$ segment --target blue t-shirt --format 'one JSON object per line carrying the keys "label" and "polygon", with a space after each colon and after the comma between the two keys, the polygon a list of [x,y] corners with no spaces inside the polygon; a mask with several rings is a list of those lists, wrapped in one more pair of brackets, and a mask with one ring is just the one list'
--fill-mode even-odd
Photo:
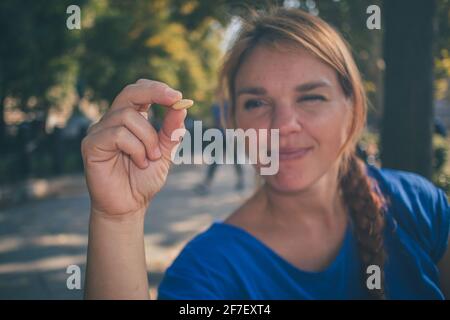
{"label": "blue t-shirt", "polygon": [[[335,259],[325,270],[318,272],[309,272],[301,270],[287,261],[258,239],[243,229],[217,220],[205,231],[198,235],[188,243],[166,272],[158,290],[158,299],[368,299],[366,285],[362,277],[362,266],[351,224],[347,229],[343,243]],[[444,192],[419,175],[402,171],[367,166],[367,173],[376,180],[381,191],[391,201],[386,213],[385,246],[388,258],[385,267],[385,291],[388,299],[444,299],[439,286],[439,273],[436,265],[446,251],[450,224],[450,207]]]}

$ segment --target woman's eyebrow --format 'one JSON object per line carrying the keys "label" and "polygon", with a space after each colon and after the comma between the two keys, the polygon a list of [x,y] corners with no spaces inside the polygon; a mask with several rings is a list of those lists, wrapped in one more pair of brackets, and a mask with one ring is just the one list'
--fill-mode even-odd
{"label": "woman's eyebrow", "polygon": [[247,94],[262,95],[266,94],[267,91],[264,88],[260,87],[245,87],[238,90],[236,96],[238,96],[242,94]]}
{"label": "woman's eyebrow", "polygon": [[317,88],[324,87],[331,87],[331,85],[328,81],[322,80],[318,81],[308,82],[300,85],[295,88],[295,91],[304,92],[312,90]]}
{"label": "woman's eyebrow", "polygon": [[[318,81],[308,82],[295,87],[295,91],[304,92],[312,90],[317,88],[324,87],[331,87],[331,85],[328,81],[322,80]],[[236,96],[243,94],[263,95],[267,93],[266,89],[265,89],[261,87],[245,87],[238,90]]]}

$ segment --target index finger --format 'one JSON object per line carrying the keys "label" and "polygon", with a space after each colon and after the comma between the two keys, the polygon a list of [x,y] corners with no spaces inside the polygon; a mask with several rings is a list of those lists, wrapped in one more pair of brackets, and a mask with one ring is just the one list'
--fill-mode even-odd
{"label": "index finger", "polygon": [[149,80],[139,80],[137,83],[126,86],[118,95],[112,103],[111,109],[119,109],[129,107],[135,107],[143,111],[141,106],[149,106],[153,103],[155,103],[166,106],[170,106],[182,98],[182,93],[170,87],[166,84],[161,82]]}

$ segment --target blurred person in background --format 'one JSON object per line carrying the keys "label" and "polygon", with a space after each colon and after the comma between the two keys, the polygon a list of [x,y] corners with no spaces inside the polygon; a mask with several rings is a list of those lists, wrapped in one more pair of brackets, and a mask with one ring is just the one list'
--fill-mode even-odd
{"label": "blurred person in background", "polygon": [[[222,107],[220,104],[221,99],[217,99],[217,101],[211,106],[214,128],[218,129],[221,131],[223,138],[223,151],[228,152],[226,139],[225,138],[225,130],[222,123],[222,111],[225,115],[228,109],[228,102],[224,101]],[[203,182],[202,182],[196,186],[195,190],[198,194],[203,195],[209,193],[212,182],[217,171],[218,163],[214,162],[208,166],[206,172],[206,176]],[[236,191],[240,191],[244,189],[244,179],[242,165],[237,162],[237,151],[236,144],[235,142],[234,155],[234,160],[233,165],[236,173],[237,181],[235,187]],[[224,153],[224,159],[226,157]]]}

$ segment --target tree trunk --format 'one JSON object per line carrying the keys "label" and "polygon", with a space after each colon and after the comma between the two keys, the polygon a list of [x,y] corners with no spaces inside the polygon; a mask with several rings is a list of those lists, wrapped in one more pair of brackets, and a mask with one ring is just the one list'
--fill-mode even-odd
{"label": "tree trunk", "polygon": [[383,167],[416,172],[428,178],[432,176],[432,141],[433,119],[433,50],[434,22],[436,7],[436,0],[411,0],[405,1],[385,0],[383,6],[385,34],[384,45],[384,57],[386,66],[384,88],[384,106],[381,137],[381,159]]}

